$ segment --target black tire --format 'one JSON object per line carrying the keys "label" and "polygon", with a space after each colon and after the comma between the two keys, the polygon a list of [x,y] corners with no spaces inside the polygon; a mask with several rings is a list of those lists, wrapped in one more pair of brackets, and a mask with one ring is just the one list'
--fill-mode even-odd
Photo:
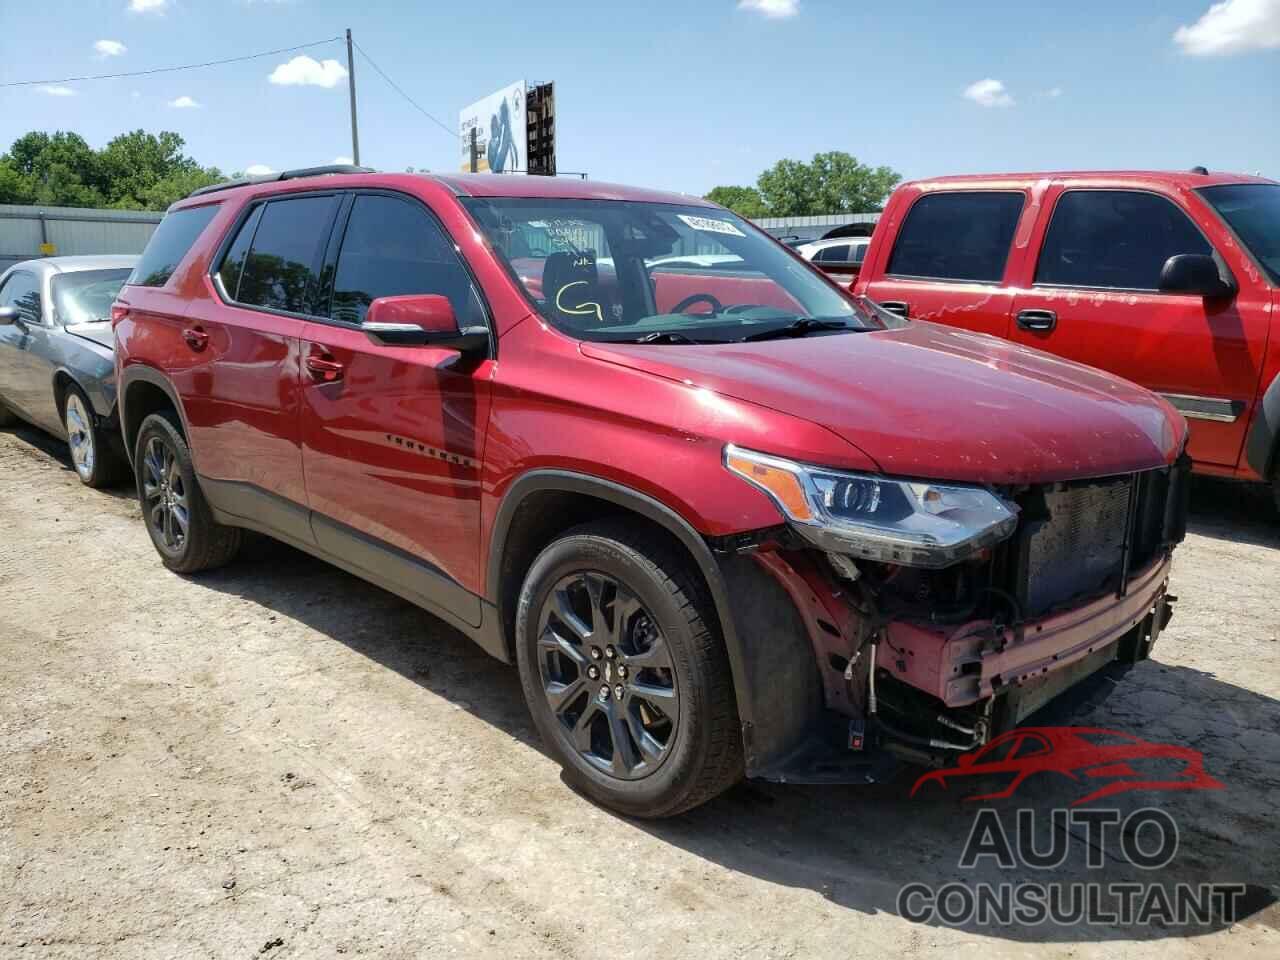
{"label": "black tire", "polygon": [[61,403],[63,424],[67,432],[73,467],[82,483],[94,489],[103,489],[119,483],[124,472],[124,466],[116,452],[108,431],[99,425],[87,396],[77,385],[70,385]]}
{"label": "black tire", "polygon": [[[524,695],[540,733],[573,784],[591,798],[626,815],[647,818],[674,816],[706,802],[736,783],[743,776],[742,741],[728,658],[706,590],[686,557],[660,535],[624,521],[607,521],[574,528],[545,548],[531,566],[520,593],[516,619],[517,656]],[[589,632],[562,628],[575,616],[583,629],[594,605],[601,613]],[[612,764],[594,747],[607,735]],[[578,611],[562,621],[559,612],[570,599]],[[602,690],[613,682],[624,696],[608,698]],[[559,695],[573,687],[580,678],[586,694]],[[602,660],[591,660],[592,646],[604,646]],[[623,752],[638,763],[618,762]],[[593,664],[599,676],[587,679]],[[615,731],[626,746],[618,749]]]}
{"label": "black tire", "polygon": [[[177,416],[171,410],[148,415],[142,423],[135,444],[136,486],[145,524],[164,565],[177,573],[194,573],[223,566],[235,557],[241,543],[242,529],[216,524],[195,476],[188,446],[182,434]],[[185,530],[181,530],[179,504],[186,519]]]}

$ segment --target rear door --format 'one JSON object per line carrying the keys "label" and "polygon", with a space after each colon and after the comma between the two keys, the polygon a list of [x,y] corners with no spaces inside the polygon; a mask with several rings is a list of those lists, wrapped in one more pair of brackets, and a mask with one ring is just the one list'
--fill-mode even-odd
{"label": "rear door", "polygon": [[901,199],[909,208],[888,249],[878,249],[875,264],[865,265],[871,279],[864,293],[888,309],[912,318],[930,320],[998,336],[1007,335],[1013,295],[1003,284],[1011,264],[1015,234],[1027,200],[1026,189],[928,190],[905,188],[911,193]]}
{"label": "rear door", "polygon": [[1017,291],[1012,339],[1117,374],[1162,394],[1191,422],[1190,456],[1200,463],[1234,467],[1242,447],[1247,412],[1257,384],[1267,317],[1260,311],[1250,310],[1241,298],[1209,301],[1198,295],[1159,292],[1160,271],[1168,258],[1178,254],[1216,254],[1214,247],[1181,206],[1169,197],[1147,189],[1054,189],[1045,204],[1050,213],[1029,285]]}
{"label": "rear door", "polygon": [[490,406],[491,360],[459,367],[455,351],[429,346],[388,346],[375,343],[360,328],[370,303],[379,297],[434,293],[448,297],[461,326],[488,325],[487,313],[476,286],[451,237],[424,203],[402,194],[361,191],[347,203],[327,261],[333,280],[325,318],[304,324],[302,409],[305,475],[317,543],[474,625],[480,622],[479,546],[482,443]]}
{"label": "rear door", "polygon": [[248,519],[257,519],[298,540],[311,541],[300,441],[300,344],[305,318],[316,312],[320,266],[342,196],[338,191],[267,197],[247,207],[228,234],[212,277],[216,295],[195,300],[185,320],[184,335],[190,359],[180,384],[200,473],[211,499],[224,510]]}

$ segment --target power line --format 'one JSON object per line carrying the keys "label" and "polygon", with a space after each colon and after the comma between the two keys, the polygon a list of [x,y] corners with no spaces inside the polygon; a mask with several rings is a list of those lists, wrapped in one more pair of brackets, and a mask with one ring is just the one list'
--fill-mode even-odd
{"label": "power line", "polygon": [[369,56],[358,43],[353,41],[356,48],[370,65],[389,85],[422,114],[444,130],[451,136],[456,138],[461,137],[459,133],[439,120],[423,108],[390,78]]}
{"label": "power line", "polygon": [[251,60],[309,48],[339,41],[343,37],[334,37],[323,40],[247,55],[193,64],[112,74],[72,77],[57,79],[11,81],[0,83],[0,88],[53,84],[134,77],[201,68]]}

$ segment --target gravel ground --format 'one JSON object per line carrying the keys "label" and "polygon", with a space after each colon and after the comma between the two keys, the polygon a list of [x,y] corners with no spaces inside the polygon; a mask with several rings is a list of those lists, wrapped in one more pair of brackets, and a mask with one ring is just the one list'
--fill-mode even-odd
{"label": "gravel ground", "polygon": [[[1176,817],[1182,845],[1159,879],[1251,883],[1248,919],[1204,930],[1162,926],[950,927],[909,922],[897,913],[896,894],[905,883],[1012,879],[956,866],[976,809],[948,793],[908,800],[911,776],[871,788],[746,785],[676,821],[645,824],[616,817],[571,792],[542,751],[523,704],[516,674],[425,613],[322,563],[265,539],[253,539],[235,566],[195,580],[169,574],[155,557],[130,492],[82,489],[58,444],[28,429],[0,435],[0,957],[327,957],[331,956],[714,957],[1280,957],[1280,827],[1273,813],[1280,786],[1280,525],[1264,498],[1230,484],[1198,483],[1191,534],[1177,557],[1172,590],[1182,598],[1154,656],[1076,712],[1072,720],[1199,748],[1223,791],[1124,795],[1119,807],[1158,805]],[[1052,781],[1019,796],[1018,805],[1043,810],[1069,802]],[[1052,877],[1095,880],[1074,837],[1071,858]],[[1109,859],[1105,878],[1128,877],[1133,868]]]}

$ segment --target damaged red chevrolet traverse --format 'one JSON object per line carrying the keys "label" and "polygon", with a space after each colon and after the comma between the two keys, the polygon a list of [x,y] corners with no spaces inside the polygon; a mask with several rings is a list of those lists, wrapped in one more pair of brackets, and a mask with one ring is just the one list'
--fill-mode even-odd
{"label": "damaged red chevrolet traverse", "polygon": [[553,178],[397,175],[328,167],[208,188],[173,206],[114,305],[121,416],[147,529],[166,567],[191,574],[231,561],[245,529],[264,532],[407,598],[456,626],[498,659],[517,663],[530,711],[551,752],[586,793],[629,815],[669,816],[704,802],[740,779],[864,782],[877,757],[948,766],[1107,662],[1146,658],[1172,611],[1166,589],[1173,549],[1184,533],[1188,463],[1184,420],[1163,400],[1127,381],[981,334],[901,319],[839,289],[813,268],[733,213],[691,197]]}

